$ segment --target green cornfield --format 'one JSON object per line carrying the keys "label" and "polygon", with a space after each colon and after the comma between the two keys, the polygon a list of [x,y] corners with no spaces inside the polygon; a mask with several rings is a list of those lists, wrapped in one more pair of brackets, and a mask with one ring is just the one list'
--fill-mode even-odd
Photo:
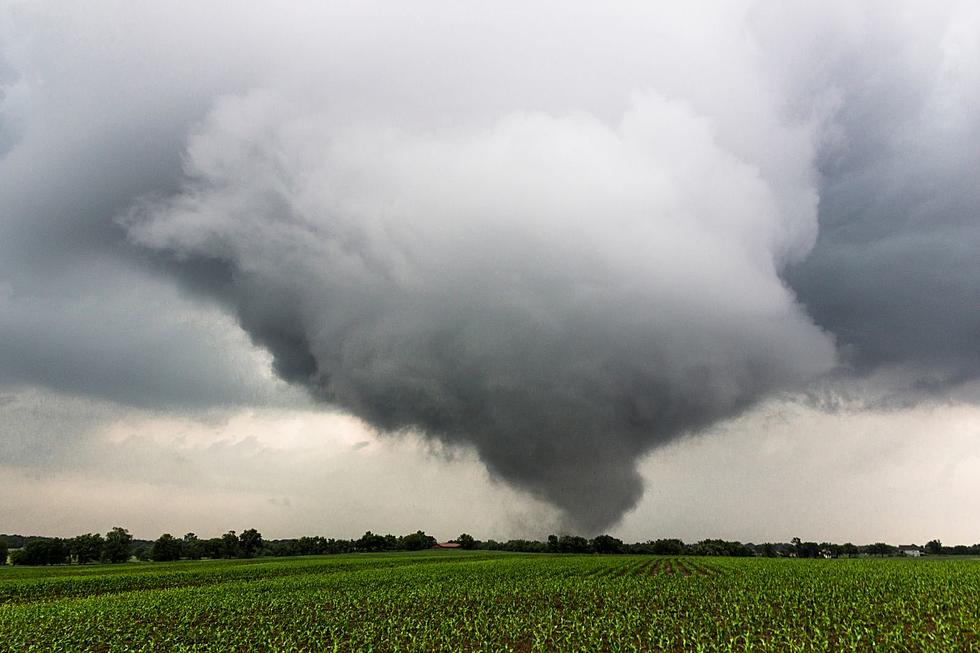
{"label": "green cornfield", "polygon": [[442,551],[415,554],[362,554],[325,557],[45,568],[0,568],[0,648],[1,652],[104,651],[486,651],[980,651],[980,560],[905,559],[806,560],[625,556],[570,556]]}

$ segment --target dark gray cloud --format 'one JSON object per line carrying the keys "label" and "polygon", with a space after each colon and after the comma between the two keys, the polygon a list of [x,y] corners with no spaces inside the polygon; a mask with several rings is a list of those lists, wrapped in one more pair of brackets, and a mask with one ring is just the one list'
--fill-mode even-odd
{"label": "dark gray cloud", "polygon": [[896,9],[874,6],[857,12],[848,7],[804,8],[797,4],[769,7],[755,16],[760,24],[781,25],[782,29],[761,29],[766,47],[781,51],[802,35],[802,49],[812,56],[775,63],[794,111],[802,115],[822,115],[821,144],[816,160],[819,177],[819,235],[807,258],[789,267],[783,275],[816,322],[835,335],[845,370],[814,390],[833,405],[906,406],[919,401],[974,396],[968,387],[980,377],[980,227],[980,186],[975,182],[980,165],[980,15],[971,3],[952,3],[941,7],[908,1]]}
{"label": "dark gray cloud", "polygon": [[170,283],[147,276],[145,271],[109,259],[71,266],[70,275],[39,285],[15,281],[0,290],[0,386],[42,386],[67,395],[85,395],[137,407],[188,410],[206,409],[214,406],[277,403],[288,401],[291,394],[269,377],[263,357],[253,352],[231,319],[181,296]]}
{"label": "dark gray cloud", "polygon": [[[952,27],[934,49],[913,62],[911,53],[871,35],[865,45],[839,65],[837,80],[842,108],[835,119],[841,146],[828,148],[820,164],[820,230],[816,246],[806,260],[788,272],[788,280],[817,322],[835,333],[849,363],[862,373],[888,365],[913,365],[916,369],[908,380],[925,391],[978,378],[980,371],[980,167],[980,81],[977,77],[977,22]],[[956,42],[969,36],[971,43]]]}
{"label": "dark gray cloud", "polygon": [[635,461],[654,447],[733,416],[774,393],[794,392],[842,363],[853,374],[893,366],[906,386],[937,388],[978,377],[977,151],[977,13],[962,5],[872,5],[745,2],[706,7],[536,8],[503,4],[488,12],[431,2],[396,8],[379,3],[300,5],[290,12],[223,6],[99,4],[82,12],[20,3],[4,13],[0,81],[5,90],[0,137],[0,385],[36,385],[141,406],[194,406],[278,400],[274,382],[255,374],[255,354],[241,338],[219,339],[228,314],[271,359],[277,376],[387,432],[411,431],[475,449],[493,474],[559,506],[572,527],[593,531],[606,527],[636,503],[643,490]]}
{"label": "dark gray cloud", "polygon": [[[132,12],[114,14],[122,23],[100,9],[89,16],[72,16],[72,10],[14,3],[0,17],[0,225],[0,387],[40,386],[70,395],[85,395],[145,408],[202,409],[218,405],[280,402],[291,395],[262,372],[263,364],[222,313],[178,289],[162,271],[168,263],[153,260],[127,243],[126,234],[112,219],[143,195],[176,191],[179,185],[185,133],[208,109],[214,91],[234,83],[234,70],[219,79],[209,70],[192,71],[162,48],[150,25],[137,23]],[[113,43],[130,22],[129,41]],[[141,59],[132,49],[140,42],[149,51]]]}

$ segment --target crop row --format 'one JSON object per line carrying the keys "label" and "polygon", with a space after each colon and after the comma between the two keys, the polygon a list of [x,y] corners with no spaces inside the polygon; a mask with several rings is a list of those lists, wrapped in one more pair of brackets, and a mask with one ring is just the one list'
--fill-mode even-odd
{"label": "crop row", "polygon": [[[0,651],[549,651],[560,650],[597,651],[755,650],[762,651],[952,651],[980,649],[980,562],[834,561],[647,558],[510,555],[462,555],[441,557],[409,556],[293,561],[273,565],[297,563],[296,573],[262,575],[263,566],[201,565],[197,572],[213,577],[202,584],[99,594],[82,598],[23,600],[0,606]],[[256,573],[249,579],[235,577],[244,567]]]}
{"label": "crop row", "polygon": [[[205,586],[233,582],[250,582],[271,578],[342,573],[355,570],[374,569],[387,569],[404,565],[416,566],[429,563],[447,563],[447,556],[437,554],[428,556],[380,555],[336,556],[287,560],[188,562],[164,565],[97,565],[76,567],[32,568],[33,575],[20,573],[23,569],[10,569],[10,578],[6,578],[7,569],[0,577],[0,604],[29,602],[137,591]],[[466,560],[481,559],[493,554],[470,555]]]}
{"label": "crop row", "polygon": [[612,564],[593,564],[594,568],[584,575],[588,577],[618,576],[633,575],[641,576],[676,575],[687,577],[695,574],[706,575],[723,573],[720,567],[715,564],[698,559],[673,557],[655,558],[646,557],[639,559],[617,560]]}

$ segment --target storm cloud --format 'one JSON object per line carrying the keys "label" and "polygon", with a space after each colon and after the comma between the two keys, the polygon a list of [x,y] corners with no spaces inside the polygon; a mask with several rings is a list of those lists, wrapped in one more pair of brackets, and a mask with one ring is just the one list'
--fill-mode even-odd
{"label": "storm cloud", "polygon": [[36,385],[138,405],[182,406],[282,400],[283,390],[261,374],[261,356],[220,331],[228,315],[270,359],[276,376],[388,433],[410,432],[475,450],[492,474],[559,507],[570,527],[597,533],[632,508],[643,492],[636,461],[653,448],[741,413],[768,396],[799,392],[828,374],[868,375],[888,366],[910,387],[945,387],[977,379],[980,364],[978,189],[978,14],[967,5],[744,3],[697,7],[498,5],[492,9],[438,4],[299,5],[286,12],[211,4],[197,11],[172,3],[144,12],[109,2],[85,12],[16,3],[3,17],[0,253],[0,383]]}
{"label": "storm cloud", "polygon": [[833,81],[839,107],[833,122],[835,137],[819,155],[820,231],[814,251],[785,275],[816,321],[835,334],[847,364],[862,374],[885,367],[903,368],[905,383],[929,394],[978,378],[980,366],[980,192],[980,10],[964,2],[945,15],[935,15],[928,6],[880,16],[887,30],[865,24],[859,41],[824,62]]}

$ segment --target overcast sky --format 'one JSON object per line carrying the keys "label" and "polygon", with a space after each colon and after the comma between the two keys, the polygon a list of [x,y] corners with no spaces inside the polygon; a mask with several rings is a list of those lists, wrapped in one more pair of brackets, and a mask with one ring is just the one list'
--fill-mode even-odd
{"label": "overcast sky", "polygon": [[543,537],[549,532],[612,533],[627,539],[701,539],[980,542],[980,214],[980,9],[972,2],[493,3],[226,3],[12,2],[0,7],[0,485],[0,531],[68,535],[123,525],[142,537],[256,527],[267,536],[427,531],[439,537]]}

